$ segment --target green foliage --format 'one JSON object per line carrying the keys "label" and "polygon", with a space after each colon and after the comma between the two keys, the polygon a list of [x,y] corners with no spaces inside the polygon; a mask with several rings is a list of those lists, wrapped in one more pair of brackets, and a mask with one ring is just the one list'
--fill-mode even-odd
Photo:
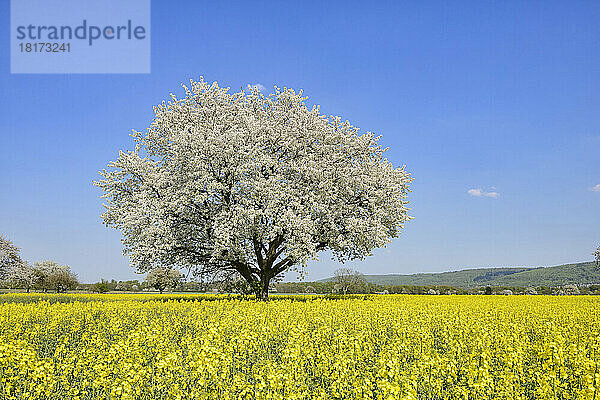
{"label": "green foliage", "polygon": [[111,289],[109,282],[108,282],[103,279],[101,280],[103,281],[95,283],[90,286],[90,290],[93,292],[100,293],[106,293],[110,291]]}
{"label": "green foliage", "polygon": [[65,292],[76,288],[78,282],[74,274],[69,271],[59,271],[48,276],[45,280],[45,284],[48,288],[57,292],[58,293]]}
{"label": "green foliage", "polygon": [[256,292],[256,288],[252,287],[246,280],[242,279],[228,279],[223,281],[219,287],[219,291],[223,293],[233,293],[243,295],[245,296],[250,295]]}
{"label": "green foliage", "polygon": [[170,288],[176,287],[182,278],[180,272],[173,268],[160,267],[156,267],[151,270],[148,274],[146,280],[149,286],[159,290],[161,294],[165,289]]}
{"label": "green foliage", "polygon": [[[596,267],[594,262],[587,262],[550,267],[530,268],[491,268],[471,269],[451,272],[405,275],[364,275],[367,282],[382,286],[410,285],[415,286],[448,286],[466,288],[470,288],[490,286],[523,287],[534,286],[545,286],[550,287],[563,286],[568,284],[587,285],[600,283],[600,271]],[[330,282],[334,278],[329,278],[321,282]]]}
{"label": "green foliage", "polygon": [[552,267],[538,268],[512,275],[503,277],[494,282],[495,285],[516,286],[538,285],[543,286],[562,286],[570,284],[575,284],[579,285],[600,283],[600,271],[597,270],[593,262],[570,264]]}
{"label": "green foliage", "polygon": [[77,288],[78,283],[76,275],[72,273],[69,266],[63,264],[62,266],[55,262],[50,260],[40,262],[36,262],[33,267],[36,278],[36,288],[44,291],[53,290],[58,293]]}

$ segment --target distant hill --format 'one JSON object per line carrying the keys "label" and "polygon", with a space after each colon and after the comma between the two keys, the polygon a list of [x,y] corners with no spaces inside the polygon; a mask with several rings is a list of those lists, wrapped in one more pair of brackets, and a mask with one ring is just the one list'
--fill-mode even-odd
{"label": "distant hill", "polygon": [[[600,284],[600,272],[593,261],[549,267],[527,268],[490,268],[468,269],[457,271],[438,273],[423,273],[407,275],[365,275],[366,281],[380,285],[445,285],[459,287],[494,286],[560,286],[568,284]],[[328,281],[333,278],[328,278],[321,281]]]}
{"label": "distant hill", "polygon": [[515,274],[504,276],[496,280],[494,284],[504,286],[527,286],[531,285],[550,286],[556,286],[568,284],[600,284],[600,270],[598,270],[594,262],[585,262],[558,266],[533,269]]}

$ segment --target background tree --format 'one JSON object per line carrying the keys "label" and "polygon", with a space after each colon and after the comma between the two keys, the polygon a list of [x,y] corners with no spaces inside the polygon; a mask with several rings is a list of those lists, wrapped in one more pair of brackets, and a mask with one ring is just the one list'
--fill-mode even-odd
{"label": "background tree", "polygon": [[533,287],[527,287],[524,292],[527,295],[536,295],[538,294],[537,290]]}
{"label": "background tree", "polygon": [[412,179],[403,167],[395,168],[384,156],[385,151],[378,143],[379,137],[370,132],[359,134],[359,129],[339,118],[322,115],[317,106],[308,109],[304,102],[306,98],[290,89],[275,88],[274,93],[264,96],[255,88],[230,94],[227,89],[200,80],[185,88],[186,95],[155,107],[155,118],[145,132],[133,132],[135,150],[120,153],[95,184],[103,190],[106,210],[102,215],[105,224],[120,230],[123,235],[124,252],[138,271],[147,271],[157,266],[183,267],[208,273],[236,272],[244,278],[260,299],[267,300],[270,281],[289,269],[300,269],[321,251],[328,250],[340,261],[363,258],[398,235],[407,219],[407,196]]}
{"label": "background tree", "polygon": [[94,283],[90,286],[90,290],[93,292],[100,293],[106,293],[110,291],[110,286],[109,282],[103,279],[99,282]]}
{"label": "background tree", "polygon": [[36,276],[36,288],[44,291],[45,293],[49,288],[48,277],[53,273],[58,271],[60,269],[60,265],[54,261],[50,260],[47,260],[39,262],[35,262],[33,266],[34,272]]}
{"label": "background tree", "polygon": [[595,251],[593,255],[594,255],[596,263],[596,268],[600,269],[600,246],[599,246],[596,251]]}
{"label": "background tree", "polygon": [[333,279],[337,288],[345,295],[349,292],[358,291],[364,287],[366,283],[364,276],[360,272],[347,268],[340,268],[335,271]]}
{"label": "background tree", "polygon": [[576,295],[580,294],[580,291],[577,285],[573,284],[568,284],[570,285],[566,285],[562,288],[565,294],[570,295]]}
{"label": "background tree", "polygon": [[[125,281],[119,281],[115,287],[115,290],[120,291],[135,291],[139,289],[139,284],[140,284],[138,280],[129,280]],[[136,290],[134,286],[138,288]],[[110,284],[109,287],[110,289]]]}
{"label": "background tree", "polygon": [[184,291],[193,292],[201,292],[205,290],[199,282],[191,281],[189,282],[184,283],[183,288]]}
{"label": "background tree", "polygon": [[78,283],[76,275],[72,273],[69,266],[65,265],[60,265],[54,261],[50,260],[34,263],[34,270],[37,275],[39,286],[45,291],[50,290],[54,290],[58,293],[74,289]]}
{"label": "background tree", "polygon": [[148,285],[158,290],[162,294],[165,289],[170,287],[174,287],[178,284],[182,277],[180,273],[176,270],[172,268],[160,267],[156,267],[151,270],[148,274],[146,280],[148,283]]}
{"label": "background tree", "polygon": [[39,285],[40,276],[32,266],[25,262],[22,262],[12,266],[9,270],[7,275],[7,279],[17,287],[26,289],[27,293],[29,293],[31,289]]}
{"label": "background tree", "polygon": [[0,234],[0,279],[6,279],[9,272],[11,268],[20,266],[23,262],[19,255],[20,249],[17,247],[9,240]]}
{"label": "background tree", "polygon": [[246,280],[242,278],[239,274],[235,273],[224,277],[221,281],[217,282],[217,287],[220,293],[235,293],[243,295],[248,295],[254,293],[253,289]]}
{"label": "background tree", "polygon": [[71,272],[69,266],[63,266],[63,269],[52,274],[46,279],[46,283],[49,289],[54,290],[58,293],[64,292],[75,289],[78,285],[78,281],[76,275]]}

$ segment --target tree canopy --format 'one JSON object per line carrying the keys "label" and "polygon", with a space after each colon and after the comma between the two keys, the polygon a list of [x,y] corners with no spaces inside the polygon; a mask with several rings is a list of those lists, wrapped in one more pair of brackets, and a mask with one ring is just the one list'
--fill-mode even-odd
{"label": "tree canopy", "polygon": [[363,275],[359,272],[348,268],[338,268],[334,273],[334,278],[335,286],[334,288],[342,292],[344,295],[354,290],[358,290],[367,284],[365,279]]}
{"label": "tree canopy", "polygon": [[182,277],[180,273],[176,270],[172,268],[156,267],[151,270],[148,274],[146,280],[148,283],[148,285],[158,290],[162,293],[166,288],[170,287],[174,287],[180,282]]}
{"label": "tree canopy", "polygon": [[13,268],[19,268],[24,263],[19,254],[20,250],[19,248],[15,246],[12,242],[0,234],[0,279],[5,279]]}
{"label": "tree canopy", "polygon": [[301,268],[321,251],[328,250],[340,261],[365,257],[397,236],[408,218],[407,197],[412,179],[403,167],[396,168],[384,156],[385,150],[378,143],[379,137],[370,132],[360,134],[358,128],[338,117],[322,115],[318,106],[307,107],[302,92],[276,87],[272,94],[264,95],[256,88],[233,93],[215,83],[209,84],[202,80],[186,85],[183,99],[171,94],[171,100],[154,107],[155,117],[146,131],[133,131],[134,149],[120,152],[95,184],[104,191],[105,212],[101,215],[106,225],[119,229],[123,235],[124,253],[130,257],[131,263],[140,273],[161,265],[187,268],[198,273],[236,272],[247,280],[260,298],[267,299],[270,280],[291,268]]}
{"label": "tree canopy", "polygon": [[7,280],[13,284],[19,287],[24,288],[29,292],[33,288],[40,285],[42,278],[41,274],[33,268],[30,264],[24,262],[16,265],[9,269],[7,276]]}
{"label": "tree canopy", "polygon": [[54,261],[50,260],[43,261],[34,263],[33,269],[38,278],[38,286],[45,291],[48,290],[54,290],[58,293],[67,291],[76,287],[78,283],[77,276],[73,273],[68,265],[60,265]]}

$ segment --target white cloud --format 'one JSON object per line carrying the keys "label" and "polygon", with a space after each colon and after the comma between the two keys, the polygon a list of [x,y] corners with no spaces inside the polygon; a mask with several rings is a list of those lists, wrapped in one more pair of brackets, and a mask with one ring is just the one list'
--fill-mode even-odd
{"label": "white cloud", "polygon": [[[477,189],[470,189],[466,192],[470,195],[476,197],[484,197],[497,198],[499,197],[499,193],[495,191],[486,192],[479,188],[475,188]],[[495,187],[492,188],[495,189]]]}
{"label": "white cloud", "polygon": [[479,197],[483,195],[482,189],[469,189],[468,192],[471,196],[474,196]]}
{"label": "white cloud", "polygon": [[598,184],[590,188],[591,191],[596,192],[600,192],[600,184]]}
{"label": "white cloud", "polygon": [[266,87],[263,85],[259,83],[256,83],[251,85],[252,87],[257,89],[261,92],[265,91]]}

